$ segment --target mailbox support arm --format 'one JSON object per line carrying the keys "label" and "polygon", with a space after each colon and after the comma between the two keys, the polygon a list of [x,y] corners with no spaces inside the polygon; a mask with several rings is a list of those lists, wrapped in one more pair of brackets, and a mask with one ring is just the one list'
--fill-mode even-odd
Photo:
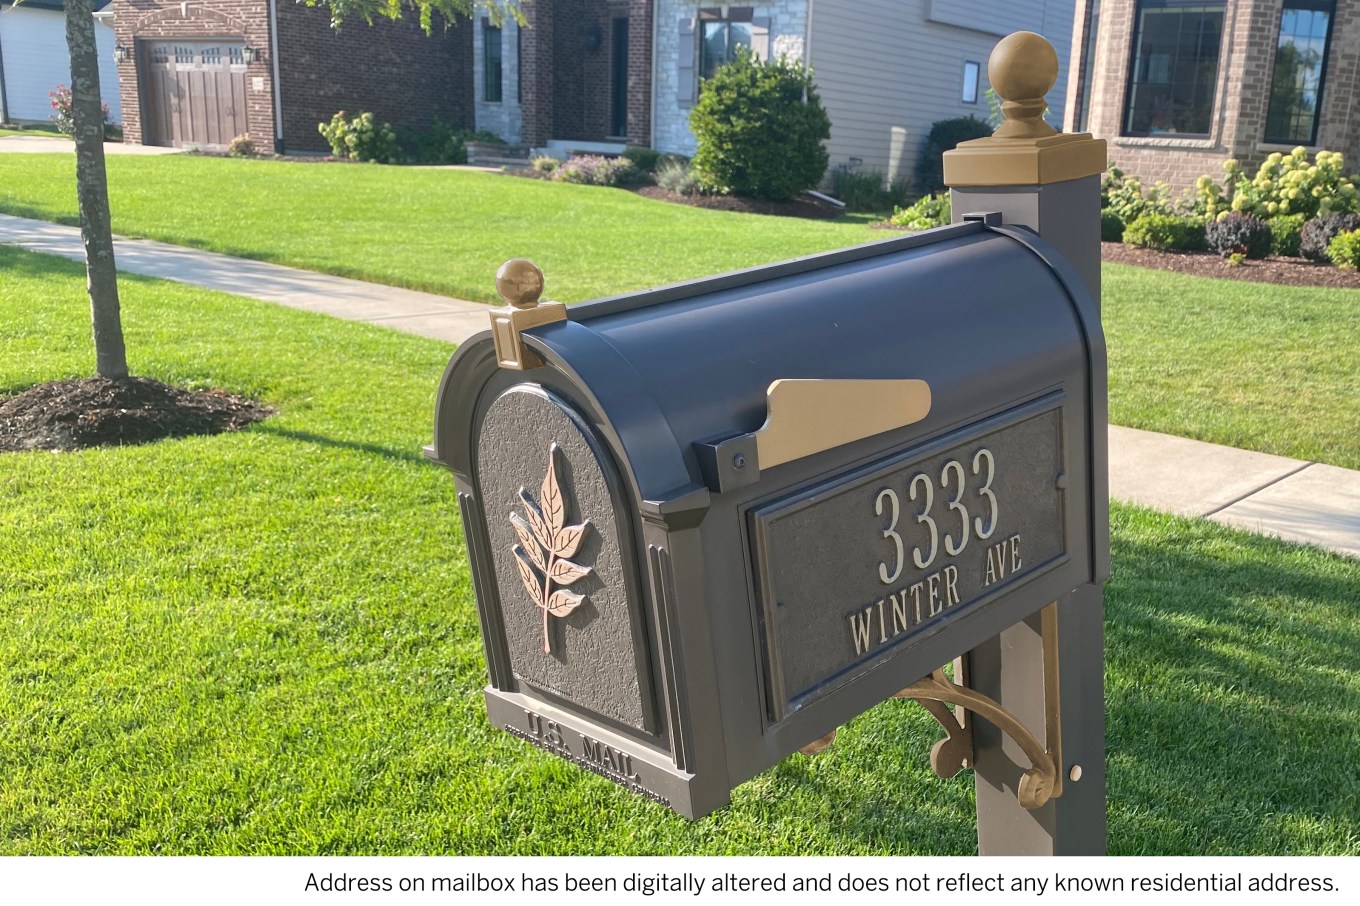
{"label": "mailbox support arm", "polygon": [[[936,744],[931,753],[932,769],[943,778],[952,777],[959,769],[973,766],[973,749],[970,711],[985,718],[1017,743],[1032,764],[1022,777],[1017,790],[1018,801],[1027,809],[1034,810],[1063,794],[1058,674],[1057,603],[1051,603],[1041,613],[1043,656],[1046,748],[1024,724],[996,701],[963,685],[950,681],[941,668],[901,690],[895,697],[913,699],[927,709],[945,729],[947,737]],[[958,717],[948,707],[949,703],[964,709]]]}

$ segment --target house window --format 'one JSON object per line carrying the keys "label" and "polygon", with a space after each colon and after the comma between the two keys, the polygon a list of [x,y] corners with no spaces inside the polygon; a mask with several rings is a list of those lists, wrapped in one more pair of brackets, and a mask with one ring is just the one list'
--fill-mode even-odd
{"label": "house window", "polygon": [[963,81],[961,99],[963,103],[976,104],[978,99],[980,64],[974,61],[966,61],[963,65]]}
{"label": "house window", "polygon": [[1124,134],[1133,135],[1171,134],[1201,136],[1209,135],[1215,93],[1225,3],[1200,0],[1139,0],[1129,76]]}
{"label": "house window", "polygon": [[488,20],[483,20],[483,70],[484,84],[483,101],[500,103],[502,99],[502,29],[498,26],[492,25]]}
{"label": "house window", "polygon": [[1284,0],[1264,139],[1271,143],[1312,145],[1316,143],[1317,119],[1336,0]]}
{"label": "house window", "polygon": [[753,33],[753,7],[729,7],[725,17],[719,8],[699,9],[700,78],[705,79],[711,78],[718,68],[734,59],[739,47],[751,48]]}

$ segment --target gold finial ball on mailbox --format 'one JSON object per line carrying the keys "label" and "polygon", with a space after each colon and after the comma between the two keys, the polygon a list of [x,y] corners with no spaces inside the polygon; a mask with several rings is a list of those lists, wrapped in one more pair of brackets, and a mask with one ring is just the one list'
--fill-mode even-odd
{"label": "gold finial ball on mailbox", "polygon": [[993,134],[999,137],[1038,137],[1054,134],[1055,130],[1042,121],[1042,116],[1047,106],[1043,96],[1056,84],[1059,71],[1059,59],[1052,45],[1043,36],[1022,30],[1005,37],[995,47],[988,62],[988,77],[992,87],[1003,100],[1002,110],[1006,120]]}
{"label": "gold finial ball on mailbox", "polygon": [[545,285],[543,272],[532,261],[522,258],[506,260],[496,272],[496,288],[499,295],[512,307],[520,309],[532,308],[537,305]]}

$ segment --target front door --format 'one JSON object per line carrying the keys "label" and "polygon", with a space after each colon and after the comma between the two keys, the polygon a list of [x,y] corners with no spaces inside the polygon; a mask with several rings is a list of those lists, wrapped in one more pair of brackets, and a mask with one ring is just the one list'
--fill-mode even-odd
{"label": "front door", "polygon": [[146,127],[143,141],[147,144],[178,147],[225,148],[235,136],[248,132],[247,116],[245,43],[238,38],[217,41],[169,41],[150,44],[145,50],[147,98],[145,104]]}

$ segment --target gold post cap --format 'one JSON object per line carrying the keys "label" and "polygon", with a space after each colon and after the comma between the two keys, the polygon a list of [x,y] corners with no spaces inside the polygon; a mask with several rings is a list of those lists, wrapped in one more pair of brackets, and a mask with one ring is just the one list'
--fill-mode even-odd
{"label": "gold post cap", "polygon": [[517,309],[528,309],[536,306],[544,290],[545,280],[542,270],[528,258],[512,258],[503,263],[497,271],[495,276],[497,292],[508,304]]}
{"label": "gold post cap", "polygon": [[990,137],[964,142],[944,155],[944,182],[951,187],[975,186],[1040,185],[1082,178],[1102,173],[1106,166],[1106,143],[1087,134],[1061,134],[1042,119],[1047,106],[1044,96],[1056,82],[1059,70],[1058,54],[1046,39],[1033,32],[1020,31],[1003,38],[995,47],[988,61],[988,80],[1001,99],[1004,121]]}

